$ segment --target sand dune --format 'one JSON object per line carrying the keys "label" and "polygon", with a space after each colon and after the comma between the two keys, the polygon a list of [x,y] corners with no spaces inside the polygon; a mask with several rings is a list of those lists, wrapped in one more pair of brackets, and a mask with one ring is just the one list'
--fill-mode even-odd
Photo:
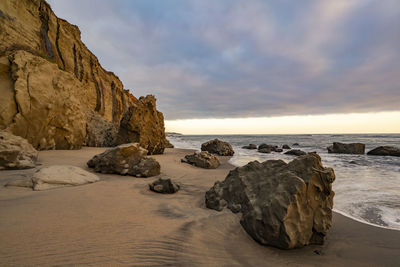
{"label": "sand dune", "polygon": [[[101,181],[93,184],[37,192],[24,188],[0,187],[0,266],[46,266],[69,265],[108,266],[269,266],[285,265],[289,266],[304,265],[308,266],[379,265],[395,266],[400,262],[400,232],[378,228],[357,222],[338,214],[334,215],[333,227],[324,246],[311,246],[296,250],[286,251],[259,245],[248,236],[239,224],[240,215],[228,211],[218,212],[204,208],[204,193],[218,180],[223,180],[233,166],[227,163],[228,158],[220,157],[222,164],[218,169],[212,170],[198,168],[180,162],[180,158],[192,151],[179,149],[167,149],[165,154],[154,156],[161,164],[162,175],[173,179],[181,184],[181,191],[173,195],[163,195],[149,191],[147,185],[157,178],[136,178],[125,176],[99,174]],[[86,163],[93,155],[102,152],[105,148],[86,148],[76,151],[42,151],[39,155],[39,162],[44,166],[59,164],[68,164],[86,168]],[[14,179],[21,179],[35,170],[0,171],[0,185]]]}

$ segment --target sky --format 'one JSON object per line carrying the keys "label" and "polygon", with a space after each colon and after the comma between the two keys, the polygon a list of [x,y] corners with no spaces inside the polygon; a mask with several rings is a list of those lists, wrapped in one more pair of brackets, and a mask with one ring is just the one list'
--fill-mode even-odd
{"label": "sky", "polygon": [[83,41],[98,58],[103,67],[116,73],[127,88],[136,96],[151,94],[156,96],[158,109],[164,113],[167,131],[194,133],[284,133],[305,131],[315,133],[335,132],[344,133],[387,132],[400,133],[400,0],[280,0],[113,0],[50,0],[50,4],[57,15],[80,27]]}

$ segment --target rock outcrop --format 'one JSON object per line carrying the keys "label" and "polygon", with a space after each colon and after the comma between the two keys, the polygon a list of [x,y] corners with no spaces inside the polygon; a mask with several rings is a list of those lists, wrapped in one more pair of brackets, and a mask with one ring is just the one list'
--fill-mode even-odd
{"label": "rock outcrop", "polygon": [[291,149],[291,147],[289,145],[285,144],[282,146],[282,149]]}
{"label": "rock outcrop", "polygon": [[[268,151],[268,149],[271,153],[271,151],[276,152],[282,152],[283,150],[279,148],[277,147],[279,146],[273,145],[269,145],[264,143],[258,146],[258,150],[259,152],[264,153],[270,153],[265,151]],[[260,152],[262,151],[264,151],[264,152]]]}
{"label": "rock outcrop", "polygon": [[102,153],[94,156],[92,159],[87,162],[88,167],[93,168],[96,172],[125,175],[129,175],[139,177],[148,177],[160,174],[160,164],[155,159],[146,157],[148,151],[140,146],[139,143],[131,143],[129,144],[125,144],[109,149]]}
{"label": "rock outcrop", "polygon": [[393,156],[400,157],[400,148],[395,147],[391,146],[380,146],[374,149],[373,149],[366,154],[371,155],[388,156]]}
{"label": "rock outcrop", "polygon": [[222,156],[232,156],[234,155],[234,151],[232,147],[229,143],[222,141],[218,139],[214,139],[204,143],[201,146],[201,151],[206,151],[210,153],[215,154]]}
{"label": "rock outcrop", "polygon": [[290,150],[284,153],[284,154],[298,156],[306,155],[307,153],[301,150],[295,149],[291,150]]}
{"label": "rock outcrop", "polygon": [[139,143],[143,148],[147,149],[149,154],[163,154],[166,144],[166,140],[163,114],[156,110],[156,100],[154,96],[148,94],[148,96],[140,98],[138,102],[133,104],[124,115],[121,121],[118,134],[117,142],[118,144],[131,143]]}
{"label": "rock outcrop", "polygon": [[5,131],[0,131],[0,170],[5,169],[23,169],[34,168],[38,153],[27,140],[21,137],[12,134]]}
{"label": "rock outcrop", "polygon": [[250,150],[254,149],[257,149],[257,145],[254,144],[250,144],[246,146],[241,147],[244,149],[252,149]]}
{"label": "rock outcrop", "polygon": [[65,165],[53,165],[55,166],[46,167],[41,169],[34,173],[32,177],[26,180],[14,181],[10,182],[5,186],[11,186],[30,187],[34,189],[32,190],[38,191],[51,189],[68,186],[75,186],[82,185],[99,181],[99,177],[92,173],[86,171],[81,168],[73,166]]}
{"label": "rock outcrop", "polygon": [[328,147],[328,153],[332,153],[349,154],[364,154],[365,152],[365,144],[359,143],[352,143],[346,144],[338,142],[334,142],[333,145]]}
{"label": "rock outcrop", "polygon": [[86,127],[86,134],[85,145],[92,147],[112,147],[116,145],[117,137],[118,130],[114,124],[104,119],[102,116],[90,109],[87,109],[86,114],[86,120],[87,118]]}
{"label": "rock outcrop", "polygon": [[231,171],[223,182],[217,182],[205,195],[206,207],[220,211],[226,206],[233,212],[242,212],[241,224],[248,234],[261,244],[273,246],[284,249],[298,248],[310,244],[322,244],[332,224],[332,216],[333,198],[332,183],[335,178],[333,169],[323,167],[319,156],[313,152],[295,159],[288,164],[281,160],[269,160],[262,163],[255,161]]}
{"label": "rock outcrop", "polygon": [[165,148],[174,148],[174,145],[171,143],[170,142],[167,138],[165,141]]}
{"label": "rock outcrop", "polygon": [[186,155],[184,159],[180,160],[183,162],[199,167],[209,169],[213,169],[217,168],[220,164],[220,163],[217,157],[211,154],[206,151],[203,151],[203,152]]}
{"label": "rock outcrop", "polygon": [[172,194],[177,192],[178,190],[179,192],[180,186],[177,184],[172,182],[170,178],[166,179],[159,178],[159,179],[148,185],[150,190],[158,193],[167,194]]}
{"label": "rock outcrop", "polygon": [[[140,127],[140,142],[152,153],[163,152],[161,147],[152,148],[154,142],[163,136],[164,131],[162,114],[158,112],[153,121],[145,115],[155,112],[155,105],[145,105],[123,88],[123,84],[116,75],[102,68],[96,56],[92,54],[81,40],[81,34],[78,27],[58,18],[44,0],[9,0],[0,2],[0,96],[0,130],[6,129],[14,134],[25,138],[37,149],[79,149],[83,144],[97,146],[108,146],[112,144],[113,128],[102,122],[99,127],[106,127],[106,134],[100,129],[95,129],[95,123],[100,121],[98,117],[86,116],[86,110],[90,109],[118,130],[124,114],[131,115],[134,108],[141,112],[133,112],[136,117],[131,123],[143,122],[147,128]],[[144,143],[147,139],[153,141],[147,147]],[[145,129],[154,129],[154,137],[152,132]]]}

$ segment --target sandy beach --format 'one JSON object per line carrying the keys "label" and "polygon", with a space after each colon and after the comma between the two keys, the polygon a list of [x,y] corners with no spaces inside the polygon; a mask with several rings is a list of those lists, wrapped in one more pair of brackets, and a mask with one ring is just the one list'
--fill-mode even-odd
{"label": "sandy beach", "polygon": [[[228,163],[228,157],[220,157],[222,165],[216,170],[203,169],[179,162],[182,157],[192,151],[180,149],[166,149],[165,154],[153,156],[161,165],[161,177],[171,178],[182,186],[178,193],[171,195],[156,194],[148,189],[148,184],[159,177],[137,178],[126,176],[98,174],[102,181],[82,186],[69,187],[37,192],[26,188],[3,187],[9,181],[23,178],[36,170],[0,171],[0,266],[60,266],[75,265],[98,266],[297,266],[394,266],[400,263],[400,232],[371,226],[350,219],[335,213],[332,226],[324,246],[313,246],[287,251],[260,245],[248,236],[239,224],[240,214],[234,214],[228,210],[218,212],[206,208],[204,202],[204,193],[218,180],[223,180],[229,171],[235,167]],[[84,148],[80,150],[62,151],[43,151],[39,153],[38,167],[59,164],[69,164],[89,170],[85,164],[93,155],[103,152],[106,148]]]}

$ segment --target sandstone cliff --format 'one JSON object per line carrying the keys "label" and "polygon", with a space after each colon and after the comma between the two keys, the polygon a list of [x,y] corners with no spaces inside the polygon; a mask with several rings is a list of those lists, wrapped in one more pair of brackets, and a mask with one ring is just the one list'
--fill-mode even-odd
{"label": "sandstone cliff", "polygon": [[[6,129],[29,140],[38,149],[73,149],[78,148],[93,137],[87,138],[87,131],[93,130],[94,134],[102,132],[86,126],[87,117],[88,109],[93,111],[118,129],[121,120],[126,112],[131,112],[135,108],[147,109],[128,90],[124,90],[122,83],[116,75],[103,69],[95,55],[92,54],[81,40],[78,27],[58,18],[44,0],[6,0],[0,2],[0,95],[0,129]],[[145,136],[153,143],[163,143],[164,125],[158,121],[146,121],[147,127],[152,127],[163,133],[156,136]],[[104,142],[93,141],[88,144],[102,145]],[[157,149],[157,153],[162,153],[163,149]],[[142,145],[147,149],[148,143]],[[141,117],[135,120],[140,121]]]}

